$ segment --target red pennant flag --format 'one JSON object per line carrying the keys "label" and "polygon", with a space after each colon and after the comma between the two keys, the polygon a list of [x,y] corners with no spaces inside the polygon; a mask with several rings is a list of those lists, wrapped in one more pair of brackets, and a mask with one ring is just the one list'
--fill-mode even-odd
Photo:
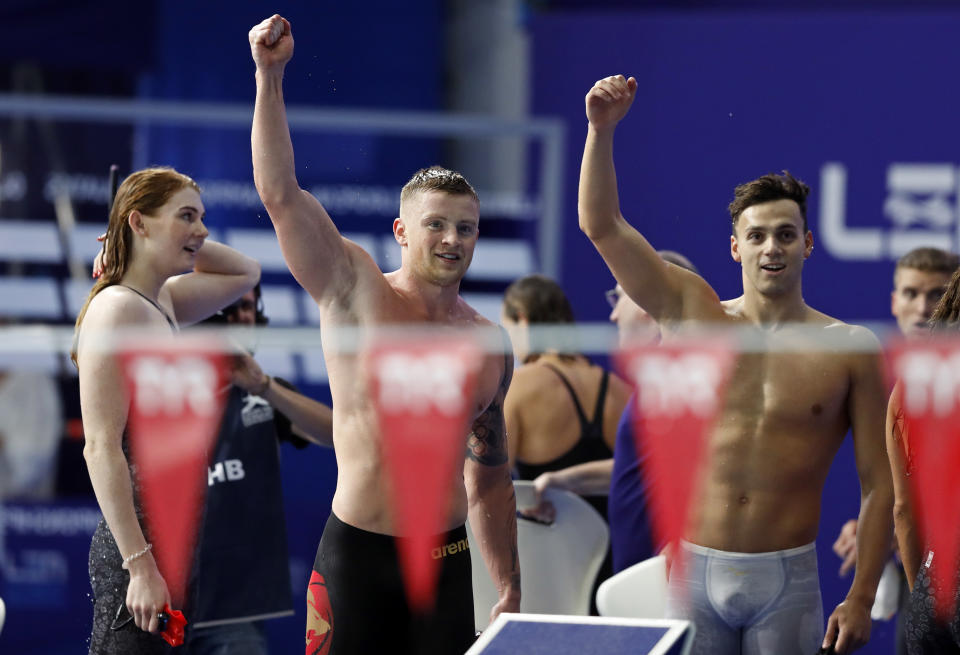
{"label": "red pennant flag", "polygon": [[228,382],[226,355],[213,343],[202,339],[179,337],[176,343],[122,349],[119,354],[130,401],[128,428],[132,458],[136,466],[145,518],[158,567],[166,582],[174,607],[182,607],[185,600],[186,586],[193,560],[194,541],[207,485],[207,469],[210,452],[222,416],[224,395],[217,392]]}
{"label": "red pennant flag", "polygon": [[384,457],[391,485],[398,554],[410,606],[421,613],[433,607],[439,560],[436,553],[447,530],[450,490],[456,475],[462,470],[466,433],[472,413],[475,384],[483,355],[475,343],[462,337],[425,335],[407,340],[373,344],[368,361],[369,383],[378,418]]}
{"label": "red pennant flag", "polygon": [[900,398],[906,424],[910,460],[914,472],[909,478],[921,536],[932,552],[934,557],[925,559],[920,566],[933,566],[936,609],[942,620],[952,616],[956,587],[956,564],[960,555],[960,533],[957,528],[960,515],[960,433],[960,338],[940,337],[919,342],[897,342],[890,349],[892,372],[899,379],[902,393]]}
{"label": "red pennant flag", "polygon": [[707,432],[724,403],[723,391],[734,356],[729,344],[720,340],[697,340],[628,347],[617,355],[620,369],[635,386],[637,403],[634,414],[634,434],[637,450],[646,463],[644,474],[651,492],[651,506],[654,529],[659,542],[671,544],[683,537],[689,521],[697,520],[691,513],[691,501],[697,490],[703,469]]}

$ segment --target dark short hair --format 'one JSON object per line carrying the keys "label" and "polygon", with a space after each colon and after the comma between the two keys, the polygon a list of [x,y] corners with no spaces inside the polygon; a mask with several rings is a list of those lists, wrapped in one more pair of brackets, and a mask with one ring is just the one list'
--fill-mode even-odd
{"label": "dark short hair", "polygon": [[470,195],[479,205],[479,199],[475,190],[461,173],[435,165],[430,167],[418,170],[403,187],[401,191],[401,202],[411,197],[414,193],[434,190],[456,195]]}
{"label": "dark short hair", "polygon": [[522,316],[530,323],[573,323],[575,319],[571,305],[562,288],[552,278],[539,274],[533,274],[518,279],[509,285],[504,294],[504,312],[510,320],[517,321]]}
{"label": "dark short hair", "polygon": [[756,205],[783,199],[793,200],[799,207],[803,221],[803,230],[805,234],[808,230],[806,212],[806,199],[810,190],[809,186],[793,176],[785,169],[782,176],[771,173],[736,187],[733,200],[728,206],[734,233],[740,215],[749,207]]}
{"label": "dark short hair", "polygon": [[[505,291],[503,305],[504,313],[511,321],[518,321],[521,317],[526,319],[529,324],[573,324],[575,320],[572,308],[568,299],[562,288],[551,278],[537,273],[514,280]],[[580,357],[575,340],[569,334],[548,342],[531,333],[529,346],[530,350],[523,363],[530,363],[537,360],[544,351],[549,350],[556,351],[561,358],[569,361]]]}
{"label": "dark short hair", "polygon": [[908,252],[898,259],[894,274],[901,269],[907,268],[929,273],[941,273],[950,274],[960,268],[960,257],[953,253],[938,248],[928,247],[919,247]]}
{"label": "dark short hair", "polygon": [[[210,325],[225,325],[230,323],[230,317],[235,317],[238,312],[241,299],[239,299],[201,322],[201,324]],[[253,288],[255,303],[255,324],[259,326],[264,326],[269,324],[269,319],[265,314],[261,287],[259,281]]]}

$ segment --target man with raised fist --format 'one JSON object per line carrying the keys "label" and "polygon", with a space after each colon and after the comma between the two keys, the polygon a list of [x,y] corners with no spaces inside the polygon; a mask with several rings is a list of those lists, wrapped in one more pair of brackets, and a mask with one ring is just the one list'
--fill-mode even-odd
{"label": "man with raised fist", "polygon": [[[282,91],[283,74],[294,48],[290,22],[275,14],[250,30],[249,40],[256,67],[257,92],[252,133],[254,181],[275,228],[283,255],[292,274],[318,304],[323,330],[354,329],[364,338],[386,324],[419,324],[432,327],[493,328],[459,296],[459,285],[470,263],[478,235],[479,207],[476,193],[461,174],[439,167],[418,170],[401,191],[399,217],[393,221],[393,234],[402,252],[400,269],[384,274],[362,247],[342,237],[319,200],[298,186]],[[331,514],[321,540],[308,593],[307,653],[411,652],[416,647],[432,653],[462,653],[471,645],[474,629],[469,551],[460,549],[443,557],[433,614],[417,617],[406,604],[396,562],[397,517],[393,509],[376,403],[362,368],[370,352],[340,350],[330,337],[323,340],[333,401],[333,437],[339,471]],[[467,515],[500,597],[490,615],[519,610],[520,587],[514,494],[508,464],[502,405],[512,374],[512,353],[508,349],[484,357],[469,404],[470,428],[462,436],[466,457],[462,473],[452,476],[443,502],[448,510],[444,545],[464,539]],[[418,464],[425,475],[436,462],[424,461]]]}
{"label": "man with raised fist", "polygon": [[[691,619],[697,627],[693,653],[744,653],[811,654],[823,645],[845,654],[865,644],[870,634],[870,608],[890,544],[893,496],[884,443],[884,391],[876,338],[862,327],[847,325],[806,305],[801,292],[802,269],[814,246],[806,219],[807,186],[789,174],[767,175],[737,187],[729,208],[732,221],[731,257],[742,266],[743,295],[723,302],[701,276],[665,262],[620,212],[613,155],[614,129],[627,113],[637,92],[637,80],[619,75],[599,80],[586,95],[586,112],[589,123],[579,185],[579,222],[625,292],[657,321],[667,342],[687,323],[749,328],[769,349],[740,355],[725,393],[725,403],[705,444],[708,457],[694,505],[700,514],[678,546],[687,564],[670,576],[668,602],[671,617]],[[856,575],[846,599],[831,614],[825,635],[814,545],[823,487],[831,462],[848,430],[852,431],[862,492]],[[823,346],[842,343],[839,353]]]}

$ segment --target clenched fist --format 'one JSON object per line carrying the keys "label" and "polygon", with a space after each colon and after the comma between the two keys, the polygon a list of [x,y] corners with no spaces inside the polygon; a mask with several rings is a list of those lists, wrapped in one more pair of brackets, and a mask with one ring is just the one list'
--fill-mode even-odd
{"label": "clenched fist", "polygon": [[597,81],[587,94],[585,100],[587,117],[591,126],[596,129],[612,128],[625,116],[634,99],[637,88],[637,80],[631,76],[628,80],[622,74],[605,78]]}
{"label": "clenched fist", "polygon": [[281,70],[292,57],[294,46],[290,23],[280,15],[274,15],[255,26],[250,30],[248,37],[253,58],[259,71],[267,72],[277,69]]}

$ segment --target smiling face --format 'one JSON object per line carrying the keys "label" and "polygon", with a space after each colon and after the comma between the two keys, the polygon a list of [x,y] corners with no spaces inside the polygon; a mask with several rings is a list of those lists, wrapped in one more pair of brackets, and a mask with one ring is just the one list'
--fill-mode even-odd
{"label": "smiling face", "polygon": [[793,200],[781,199],[750,206],[740,214],[731,241],[731,256],[742,265],[745,294],[752,290],[768,297],[777,297],[793,291],[799,288],[804,260],[811,254],[813,246],[812,233],[803,229],[804,221],[798,205]]}
{"label": "smiling face", "polygon": [[193,270],[197,254],[209,233],[203,223],[205,212],[199,193],[191,187],[184,187],[172,195],[167,203],[149,215],[134,211],[130,217],[130,223],[135,233],[140,235],[144,250],[156,262],[157,266],[174,274]]}
{"label": "smiling face", "polygon": [[913,268],[901,267],[896,270],[894,277],[894,289],[891,295],[891,311],[896,320],[901,333],[908,338],[914,338],[929,331],[928,322],[937,304],[949,283],[951,277],[950,273],[917,270]]}
{"label": "smiling face", "polygon": [[476,200],[468,194],[453,194],[442,191],[430,190],[414,193],[401,202],[400,215],[394,222],[394,235],[402,249],[402,268],[407,269],[418,279],[440,286],[448,286],[458,284],[468,269],[478,237],[479,209]]}

